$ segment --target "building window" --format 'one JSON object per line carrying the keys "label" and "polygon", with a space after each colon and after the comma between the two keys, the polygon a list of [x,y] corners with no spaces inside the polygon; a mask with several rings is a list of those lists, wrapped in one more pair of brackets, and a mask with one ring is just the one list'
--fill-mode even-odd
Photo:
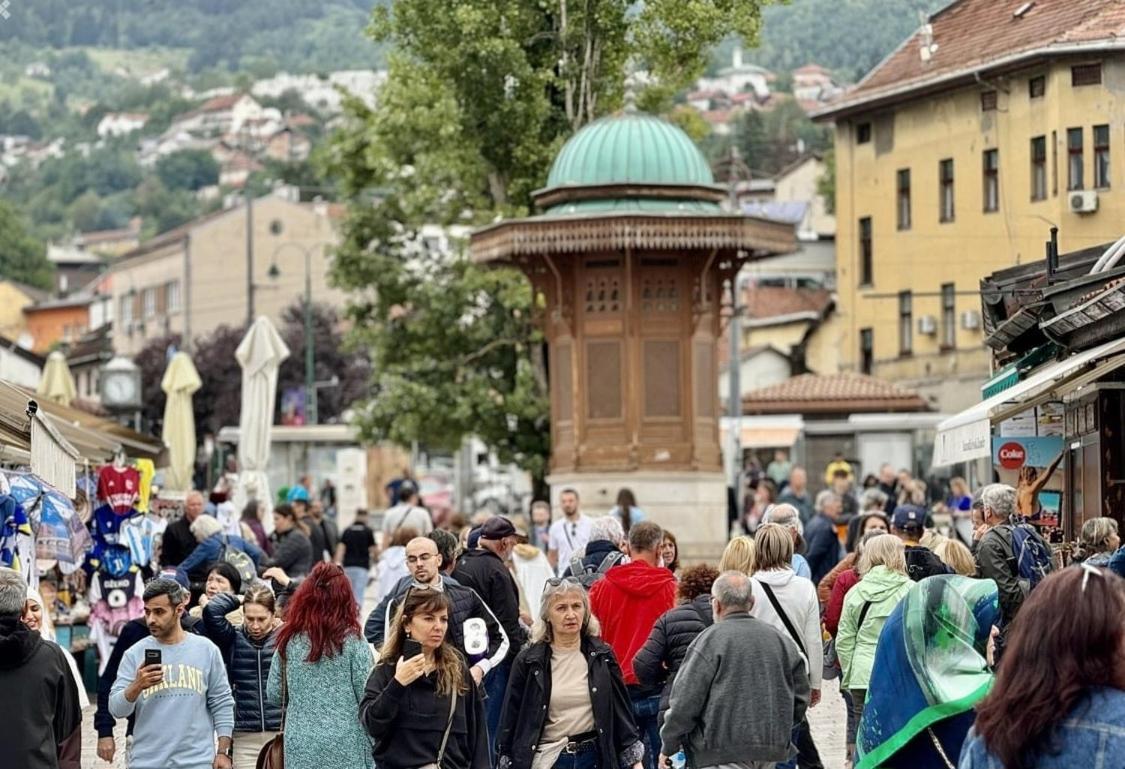
{"label": "building window", "polygon": [[142,296],[143,318],[148,319],[156,316],[156,288],[145,288],[142,292]]}
{"label": "building window", "polygon": [[861,373],[870,375],[873,371],[874,357],[873,328],[865,328],[860,330],[860,367]]}
{"label": "building window", "polygon": [[1096,85],[1102,82],[1101,63],[1074,65],[1071,69],[1072,75],[1072,86],[1077,86]]}
{"label": "building window", "polygon": [[859,219],[858,225],[859,235],[860,277],[859,285],[864,286],[870,286],[873,282],[873,253],[872,230],[872,221],[870,217],[864,217]]}
{"label": "building window", "polygon": [[181,309],[181,302],[180,285],[179,281],[171,281],[165,285],[165,306],[167,314],[177,312]]}
{"label": "building window", "polygon": [[946,283],[941,286],[942,310],[942,347],[946,349],[953,349],[956,345],[956,312],[955,283]]}
{"label": "building window", "polygon": [[120,297],[120,320],[123,325],[127,326],[133,322],[133,297],[127,294]]}
{"label": "building window", "polygon": [[1080,190],[1084,188],[1083,169],[1083,128],[1069,128],[1067,132],[1068,166],[1068,190]]}
{"label": "building window", "polygon": [[1110,132],[1109,125],[1098,125],[1093,127],[1094,173],[1094,188],[1107,188],[1111,187],[1110,176]]}
{"label": "building window", "polygon": [[911,226],[911,185],[909,169],[899,169],[897,173],[897,229],[902,230],[909,230]]}
{"label": "building window", "polygon": [[863,144],[871,142],[872,126],[871,122],[865,122],[857,125],[856,132],[856,140],[857,144]]}
{"label": "building window", "polygon": [[913,333],[912,314],[912,295],[910,291],[899,292],[899,329],[900,355],[905,356],[912,354],[912,337]]}
{"label": "building window", "polygon": [[954,167],[952,159],[944,159],[939,162],[939,178],[940,182],[939,197],[939,222],[952,222],[954,218]]}
{"label": "building window", "polygon": [[998,149],[990,149],[984,151],[982,155],[983,190],[983,211],[988,212],[996,212],[999,207],[999,182]]}
{"label": "building window", "polygon": [[1046,140],[1045,136],[1031,138],[1031,197],[1033,201],[1045,200],[1047,196],[1046,145]]}
{"label": "building window", "polygon": [[997,108],[997,92],[993,90],[994,91],[985,91],[980,94],[981,107],[982,111],[995,111]]}
{"label": "building window", "polygon": [[1029,96],[1031,99],[1044,97],[1045,93],[1045,76],[1038,76],[1029,79]]}

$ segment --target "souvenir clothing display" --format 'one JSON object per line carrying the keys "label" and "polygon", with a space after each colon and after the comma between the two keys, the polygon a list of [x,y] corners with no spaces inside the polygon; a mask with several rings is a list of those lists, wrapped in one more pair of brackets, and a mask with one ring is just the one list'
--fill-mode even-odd
{"label": "souvenir clothing display", "polygon": [[107,465],[100,470],[97,491],[97,496],[117,514],[122,516],[131,514],[139,498],[140,488],[140,474],[134,467],[117,467],[113,465]]}

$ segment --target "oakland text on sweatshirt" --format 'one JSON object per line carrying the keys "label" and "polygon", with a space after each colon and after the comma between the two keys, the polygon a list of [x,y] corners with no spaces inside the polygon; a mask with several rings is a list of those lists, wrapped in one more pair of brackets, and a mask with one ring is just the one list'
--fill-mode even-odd
{"label": "oakland text on sweatshirt", "polygon": [[[219,649],[205,637],[188,634],[179,644],[165,645],[151,637],[142,640],[126,651],[122,658],[118,676],[110,692],[109,709],[114,718],[123,718],[135,712],[134,743],[128,763],[131,769],[210,769],[215,758],[215,735],[231,737],[234,723],[233,698]],[[129,703],[124,692],[130,686],[143,662],[145,649],[159,649],[162,655],[163,681],[143,691],[134,703]]]}

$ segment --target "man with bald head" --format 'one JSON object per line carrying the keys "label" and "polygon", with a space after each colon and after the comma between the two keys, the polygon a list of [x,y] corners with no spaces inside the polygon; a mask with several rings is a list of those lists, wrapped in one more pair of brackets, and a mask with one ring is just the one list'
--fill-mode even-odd
{"label": "man with bald head", "polygon": [[397,610],[410,589],[444,591],[450,599],[453,609],[449,620],[449,635],[451,640],[469,659],[474,679],[479,685],[485,674],[505,660],[509,647],[509,639],[495,615],[476,592],[441,572],[442,559],[436,543],[428,537],[418,537],[408,542],[405,549],[407,566],[411,576],[403,578],[372,612],[365,623],[365,635],[368,641],[378,647],[384,642],[388,627],[392,625]]}
{"label": "man with bald head", "polygon": [[178,567],[194,551],[198,543],[190,529],[191,525],[200,515],[204,514],[205,501],[203,495],[198,491],[190,491],[186,497],[183,517],[168,526],[162,538],[162,546],[160,562],[163,568]]}

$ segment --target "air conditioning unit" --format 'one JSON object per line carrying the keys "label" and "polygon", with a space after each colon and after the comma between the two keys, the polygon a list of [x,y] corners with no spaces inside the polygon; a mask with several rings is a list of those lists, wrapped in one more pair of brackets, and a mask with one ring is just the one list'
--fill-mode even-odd
{"label": "air conditioning unit", "polygon": [[932,335],[936,334],[937,328],[937,322],[935,317],[930,315],[920,316],[918,320],[918,333],[925,335]]}
{"label": "air conditioning unit", "polygon": [[965,330],[978,330],[981,325],[981,317],[978,311],[969,310],[961,313],[961,327]]}
{"label": "air conditioning unit", "polygon": [[1069,210],[1073,213],[1092,213],[1097,211],[1098,207],[1098,195],[1097,191],[1089,190],[1081,190],[1068,193]]}

